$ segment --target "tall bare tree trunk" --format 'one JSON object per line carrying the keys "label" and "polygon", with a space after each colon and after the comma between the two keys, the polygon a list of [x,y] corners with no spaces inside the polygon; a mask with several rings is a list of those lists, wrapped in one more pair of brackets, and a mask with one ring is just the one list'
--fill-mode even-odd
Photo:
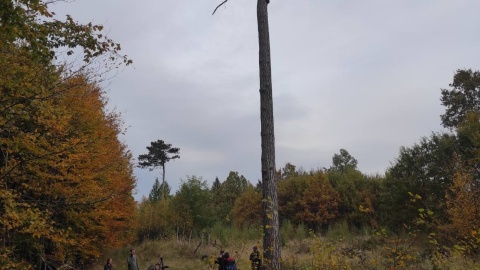
{"label": "tall bare tree trunk", "polygon": [[166,198],[165,193],[165,163],[162,167],[163,174],[162,181],[162,198],[161,198],[162,200]]}
{"label": "tall bare tree trunk", "polygon": [[263,253],[264,263],[268,270],[280,270],[280,265],[279,260],[280,256],[278,207],[277,188],[275,173],[276,168],[275,163],[275,149],[274,126],[273,107],[272,88],[271,69],[270,50],[267,0],[258,0],[257,5],[257,18],[259,41],[259,59],[260,81],[260,100],[261,122],[261,147],[262,151],[261,160],[262,165],[263,209],[263,226],[264,231],[263,244]]}

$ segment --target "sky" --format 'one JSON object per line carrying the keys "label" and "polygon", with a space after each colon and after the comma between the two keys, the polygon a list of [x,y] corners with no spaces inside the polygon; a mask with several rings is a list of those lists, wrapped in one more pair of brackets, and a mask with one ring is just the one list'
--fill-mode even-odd
{"label": "sky", "polygon": [[[268,6],[271,50],[276,154],[276,167],[281,168],[288,162],[308,171],[332,166],[332,156],[344,148],[358,160],[358,169],[366,174],[384,174],[386,169],[394,163],[402,146],[408,147],[434,132],[444,131],[440,123],[440,116],[445,110],[440,101],[440,89],[448,88],[457,69],[479,69],[480,27],[480,0],[329,0],[299,0],[291,1],[271,0]],[[110,107],[122,114],[127,132],[121,138],[137,161],[138,155],[148,153],[146,148],[153,141],[162,140],[180,149],[180,158],[166,163],[166,180],[175,192],[184,180],[192,176],[200,177],[210,184],[218,177],[223,182],[231,171],[236,171],[255,185],[261,177],[260,109],[258,60],[258,36],[255,0],[229,0],[212,15],[213,10],[224,0],[77,0],[71,3],[57,2],[51,7],[61,19],[67,13],[80,23],[103,24],[110,38],[121,44],[123,53],[133,60],[133,65],[125,68],[105,85]],[[161,178],[161,170],[134,169],[137,183],[134,196],[137,201],[149,194],[156,177]]]}

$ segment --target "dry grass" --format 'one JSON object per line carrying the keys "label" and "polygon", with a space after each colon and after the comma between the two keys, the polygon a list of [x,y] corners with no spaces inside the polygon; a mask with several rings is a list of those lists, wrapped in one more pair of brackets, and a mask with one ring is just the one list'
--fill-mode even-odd
{"label": "dry grass", "polygon": [[[444,253],[425,247],[425,242],[417,245],[410,245],[409,239],[384,239],[367,236],[356,236],[341,240],[333,240],[326,237],[310,237],[303,240],[290,240],[281,249],[283,270],[352,269],[412,269],[416,270],[445,269],[480,269],[480,262],[465,257],[455,252]],[[157,262],[160,256],[164,257],[165,264],[173,270],[178,269],[186,270],[217,269],[213,263],[219,252],[218,248],[212,244],[201,244],[197,241],[188,242],[184,241],[168,240],[170,241],[146,241],[138,245],[133,246],[137,253],[141,270],[146,269]],[[260,244],[254,241],[228,241],[232,242],[224,249],[236,259],[238,268],[242,270],[250,269],[248,259],[252,246]],[[103,264],[107,257],[113,257],[115,269],[126,269],[126,257],[128,256],[130,247],[126,247],[122,249],[109,252],[101,262],[92,266],[89,270],[103,270]],[[202,255],[209,256],[202,260]]]}
{"label": "dry grass", "polygon": [[[169,241],[146,241],[138,245],[132,246],[136,251],[139,261],[140,270],[145,269],[158,262],[160,257],[164,257],[164,263],[170,267],[169,269],[197,270],[206,269],[218,269],[214,265],[214,260],[219,254],[219,249],[212,244],[203,244],[199,245],[199,242],[192,242],[171,240]],[[239,270],[250,269],[249,264],[249,255],[253,246],[259,244],[252,241],[248,243],[236,243],[223,249],[235,258]],[[126,247],[122,249],[108,252],[103,260],[90,267],[89,270],[103,270],[103,265],[108,257],[112,257],[114,262],[114,269],[126,269],[126,259],[129,254],[130,247]]]}

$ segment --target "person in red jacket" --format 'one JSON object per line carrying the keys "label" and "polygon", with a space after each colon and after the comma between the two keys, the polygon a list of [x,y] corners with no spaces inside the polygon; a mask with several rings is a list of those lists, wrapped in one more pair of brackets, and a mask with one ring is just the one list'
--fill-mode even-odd
{"label": "person in red jacket", "polygon": [[236,265],[235,260],[232,256],[231,258],[229,254],[227,251],[224,255],[225,261],[225,269],[228,270],[237,270],[237,266]]}

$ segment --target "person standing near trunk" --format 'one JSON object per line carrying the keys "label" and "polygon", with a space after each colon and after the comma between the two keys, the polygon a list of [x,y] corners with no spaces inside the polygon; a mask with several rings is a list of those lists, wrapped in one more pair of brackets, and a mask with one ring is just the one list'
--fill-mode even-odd
{"label": "person standing near trunk", "polygon": [[257,246],[254,246],[253,248],[253,252],[250,254],[249,259],[251,262],[251,269],[254,270],[259,270],[261,265],[261,262],[260,253],[258,250]]}

